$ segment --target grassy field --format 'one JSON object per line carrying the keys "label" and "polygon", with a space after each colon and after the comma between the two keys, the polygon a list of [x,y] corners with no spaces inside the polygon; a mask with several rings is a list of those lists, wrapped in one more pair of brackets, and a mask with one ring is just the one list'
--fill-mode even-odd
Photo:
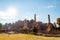
{"label": "grassy field", "polygon": [[60,37],[50,37],[38,36],[30,34],[0,34],[0,40],[60,40]]}

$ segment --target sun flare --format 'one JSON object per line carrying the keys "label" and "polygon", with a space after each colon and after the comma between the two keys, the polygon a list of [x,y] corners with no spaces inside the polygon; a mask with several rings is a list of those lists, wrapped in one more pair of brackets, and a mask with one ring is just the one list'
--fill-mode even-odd
{"label": "sun flare", "polygon": [[0,17],[4,19],[13,19],[15,16],[16,18],[17,10],[15,7],[7,7],[9,8],[5,9],[5,11],[0,11]]}

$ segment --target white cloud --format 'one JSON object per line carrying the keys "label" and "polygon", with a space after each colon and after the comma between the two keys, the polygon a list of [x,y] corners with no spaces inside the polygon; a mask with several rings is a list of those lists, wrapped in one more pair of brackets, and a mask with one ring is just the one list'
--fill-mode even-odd
{"label": "white cloud", "polygon": [[52,8],[57,7],[53,5],[49,5],[44,8]]}
{"label": "white cloud", "polygon": [[16,8],[12,7],[8,7],[5,11],[0,11],[0,18],[8,20],[6,19],[13,19],[16,15],[17,11]]}

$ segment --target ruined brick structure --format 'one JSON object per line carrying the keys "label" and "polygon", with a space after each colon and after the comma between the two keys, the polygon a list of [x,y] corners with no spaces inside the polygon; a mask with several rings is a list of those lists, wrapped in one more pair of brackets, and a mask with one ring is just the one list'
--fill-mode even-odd
{"label": "ruined brick structure", "polygon": [[49,33],[50,33],[54,32],[53,25],[50,21],[50,15],[48,15],[48,23],[46,28],[46,32]]}

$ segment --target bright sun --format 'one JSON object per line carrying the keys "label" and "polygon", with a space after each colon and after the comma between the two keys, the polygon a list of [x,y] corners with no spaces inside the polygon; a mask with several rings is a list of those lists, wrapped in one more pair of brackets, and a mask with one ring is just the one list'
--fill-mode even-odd
{"label": "bright sun", "polygon": [[9,7],[7,10],[7,16],[13,18],[11,17],[15,17],[17,12],[16,8],[12,7]]}
{"label": "bright sun", "polygon": [[14,7],[9,7],[4,11],[0,11],[0,17],[4,19],[12,19],[16,16],[17,12],[16,8]]}

